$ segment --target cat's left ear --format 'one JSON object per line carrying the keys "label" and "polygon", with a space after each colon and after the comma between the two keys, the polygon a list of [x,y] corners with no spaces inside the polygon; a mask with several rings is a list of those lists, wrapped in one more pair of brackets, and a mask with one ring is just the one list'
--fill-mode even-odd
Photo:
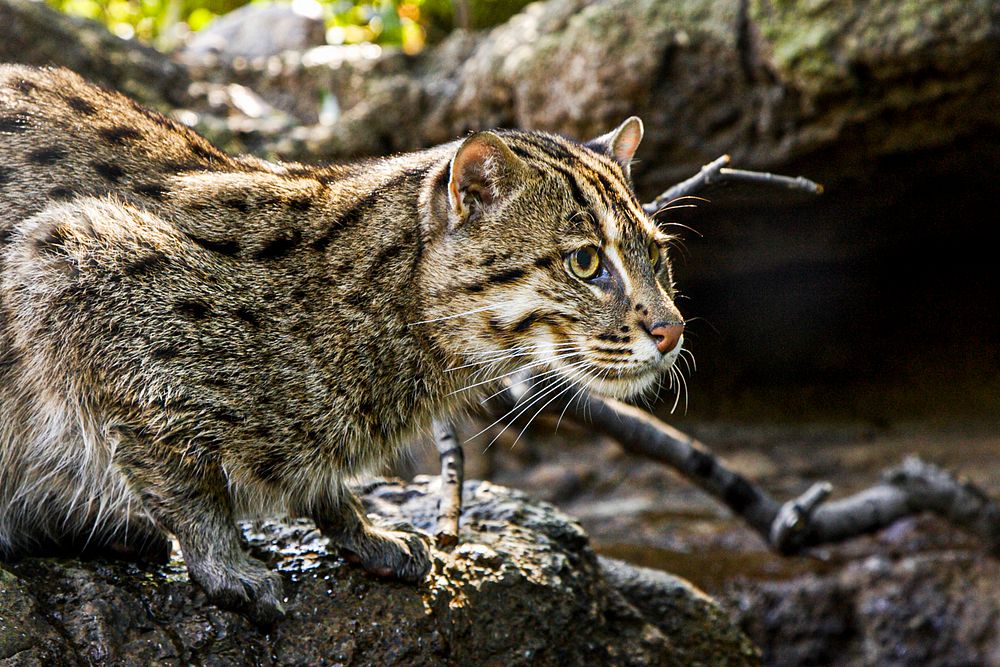
{"label": "cat's left ear", "polygon": [[587,142],[585,146],[595,151],[606,155],[620,164],[625,173],[629,175],[629,166],[637,150],[643,136],[643,124],[640,118],[633,116],[626,120],[614,130]]}

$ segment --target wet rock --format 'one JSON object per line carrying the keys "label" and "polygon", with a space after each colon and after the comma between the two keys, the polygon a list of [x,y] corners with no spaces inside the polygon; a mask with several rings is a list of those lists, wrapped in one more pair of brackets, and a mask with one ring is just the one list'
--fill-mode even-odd
{"label": "wet rock", "polygon": [[635,566],[614,558],[599,557],[606,578],[634,606],[666,635],[671,638],[680,661],[688,665],[703,664],[719,667],[753,662],[756,658],[756,650],[743,633],[734,628],[730,632],[698,631],[699,626],[705,629],[704,619],[711,619],[722,628],[726,627],[727,613],[713,600],[686,580],[659,570]]}
{"label": "wet rock", "polygon": [[[374,579],[329,553],[326,541],[306,522],[254,524],[244,528],[252,550],[285,575],[288,616],[266,635],[235,614],[218,610],[190,583],[181,560],[162,566],[118,562],[34,559],[8,564],[0,579],[0,655],[18,664],[302,664],[513,665],[626,664],[632,665],[757,664],[755,650],[707,598],[683,582],[615,563],[601,563],[589,548],[587,536],[575,522],[547,504],[530,502],[525,495],[483,482],[468,482],[460,545],[450,552],[435,551],[433,572],[420,587]],[[430,531],[436,517],[436,485],[426,478],[408,486],[379,480],[363,489],[366,506],[385,521],[406,521]]]}
{"label": "wet rock", "polygon": [[60,664],[60,657],[69,650],[65,641],[45,619],[26,585],[10,572],[0,569],[0,658],[5,664],[16,665],[31,665]]}
{"label": "wet rock", "polygon": [[[531,449],[547,468],[591,465],[587,483],[559,501],[586,529],[610,580],[646,618],[676,619],[684,614],[675,606],[671,615],[658,614],[655,606],[670,598],[669,593],[643,594],[647,583],[632,584],[617,573],[609,557],[652,568],[650,577],[667,581],[677,575],[709,593],[763,652],[763,664],[775,666],[963,666],[1000,665],[1000,567],[981,542],[934,516],[909,517],[873,535],[825,546],[799,556],[783,557],[769,550],[759,536],[712,498],[664,467],[636,457],[608,458],[603,438],[553,436],[551,425],[526,432],[517,447]],[[1000,471],[1000,427],[989,425],[911,423],[880,430],[866,424],[780,423],[773,419],[763,423],[686,422],[681,425],[737,470],[748,464],[756,482],[780,498],[792,497],[819,480],[832,481],[837,498],[860,491],[878,480],[878,471],[896,465],[907,451],[921,454],[996,495]],[[536,495],[546,492],[547,479],[538,477],[507,448],[499,447],[494,455],[494,478]],[[417,470],[433,470],[438,464],[431,451]],[[659,625],[680,649],[678,635]]]}

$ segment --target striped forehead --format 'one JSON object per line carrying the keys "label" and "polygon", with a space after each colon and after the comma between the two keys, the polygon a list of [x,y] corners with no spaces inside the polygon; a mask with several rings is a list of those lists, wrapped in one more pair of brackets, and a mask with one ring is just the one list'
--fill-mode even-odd
{"label": "striped forehead", "polygon": [[620,167],[608,158],[580,145],[556,136],[543,133],[519,133],[511,149],[546,173],[555,173],[564,179],[574,200],[582,213],[592,214],[597,218],[602,235],[609,242],[615,242],[628,236],[631,230],[639,231],[642,236],[649,237],[655,233],[655,228],[648,218],[632,192]]}
{"label": "striped forehead", "polygon": [[586,169],[581,169],[595,195],[591,204],[591,210],[597,217],[604,238],[608,244],[620,244],[637,235],[643,239],[653,237],[655,228],[642,209],[626,183],[620,169],[608,160],[594,154],[589,150],[579,157]]}
{"label": "striped forehead", "polygon": [[[622,282],[623,291],[627,296],[634,293],[636,287],[627,259],[629,248],[645,247],[646,240],[654,236],[656,229],[645,213],[633,194],[620,167],[609,159],[581,146],[562,143],[556,145],[555,150],[563,155],[568,170],[563,172],[578,204],[587,214],[583,218],[602,239],[605,255]],[[547,143],[548,153],[554,148]],[[584,190],[589,191],[589,196],[582,195]]]}

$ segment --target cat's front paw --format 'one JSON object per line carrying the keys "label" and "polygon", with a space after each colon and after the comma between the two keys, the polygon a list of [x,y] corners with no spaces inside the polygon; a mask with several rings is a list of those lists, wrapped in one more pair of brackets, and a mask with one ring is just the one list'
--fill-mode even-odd
{"label": "cat's front paw", "polygon": [[341,546],[342,553],[347,561],[359,565],[367,571],[378,576],[397,579],[412,583],[417,583],[423,580],[431,569],[430,550],[427,539],[421,534],[407,530],[393,530],[370,526],[365,531],[363,537]]}
{"label": "cat's front paw", "polygon": [[281,577],[257,560],[248,557],[238,564],[227,564],[209,568],[204,565],[193,567],[189,564],[189,570],[192,577],[205,591],[211,602],[221,608],[240,613],[258,625],[268,627],[283,618],[285,611],[282,601],[283,593],[283,585]]}

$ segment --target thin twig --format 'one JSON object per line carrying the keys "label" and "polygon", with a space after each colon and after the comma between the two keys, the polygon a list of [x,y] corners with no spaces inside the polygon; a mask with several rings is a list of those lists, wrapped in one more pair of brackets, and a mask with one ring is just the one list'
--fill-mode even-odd
{"label": "thin twig", "polygon": [[724,155],[702,167],[697,174],[682,182],[673,186],[657,197],[651,202],[643,205],[644,212],[652,216],[656,215],[663,207],[676,200],[702,190],[712,184],[724,182],[742,182],[780,186],[813,194],[820,194],[824,191],[821,185],[801,176],[793,177],[769,173],[727,168],[731,161],[730,155]]}
{"label": "thin twig", "polygon": [[448,422],[435,420],[433,424],[434,440],[439,453],[441,468],[441,492],[435,540],[440,548],[454,546],[458,541],[459,521],[462,504],[462,493],[464,473],[464,453],[456,437],[454,427]]}
{"label": "thin twig", "polygon": [[711,182],[741,182],[772,185],[794,190],[799,190],[816,195],[822,194],[824,189],[822,185],[802,176],[793,177],[764,172],[760,172],[736,169],[724,168],[719,170],[719,176]]}
{"label": "thin twig", "polygon": [[649,215],[653,216],[663,207],[680,197],[689,196],[705,188],[709,183],[713,176],[717,176],[720,170],[731,162],[731,156],[724,155],[703,166],[698,173],[682,182],[674,185],[650,202],[643,205],[644,211]]}

